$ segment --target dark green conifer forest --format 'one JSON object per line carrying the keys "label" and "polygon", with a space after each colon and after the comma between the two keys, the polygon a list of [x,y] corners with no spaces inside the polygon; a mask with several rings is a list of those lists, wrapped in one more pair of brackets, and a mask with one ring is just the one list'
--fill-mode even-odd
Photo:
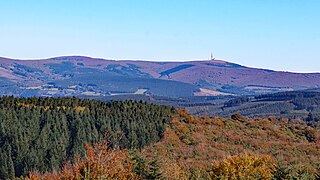
{"label": "dark green conifer forest", "polygon": [[164,124],[169,122],[172,114],[176,110],[169,106],[152,105],[142,102],[128,101],[122,102],[116,101],[107,103],[93,100],[73,98],[25,98],[3,97],[0,100],[0,179],[24,176],[31,170],[37,170],[43,172],[57,169],[67,161],[73,160],[78,155],[83,155],[85,151],[84,145],[87,143],[91,144],[97,142],[107,131],[109,134],[110,141],[112,147],[127,148],[141,148],[160,139],[164,130]]}

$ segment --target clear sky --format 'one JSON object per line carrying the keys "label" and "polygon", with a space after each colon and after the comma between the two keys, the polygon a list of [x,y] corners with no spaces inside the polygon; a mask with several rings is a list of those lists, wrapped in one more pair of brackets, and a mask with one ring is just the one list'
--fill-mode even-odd
{"label": "clear sky", "polygon": [[216,58],[252,67],[267,68],[277,70],[304,72],[320,72],[320,0],[0,0],[0,56],[4,57],[26,59],[45,58],[64,55],[81,55],[111,59],[140,59],[164,61],[171,60],[189,60],[208,59],[213,51]]}

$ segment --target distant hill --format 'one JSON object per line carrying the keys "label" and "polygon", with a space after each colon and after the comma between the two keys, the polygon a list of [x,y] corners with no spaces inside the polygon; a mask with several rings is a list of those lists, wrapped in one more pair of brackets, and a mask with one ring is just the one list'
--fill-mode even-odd
{"label": "distant hill", "polygon": [[253,117],[266,117],[270,116],[283,117],[294,119],[299,118],[306,118],[310,113],[317,118],[320,117],[320,89],[310,89],[308,90],[292,91],[275,93],[271,94],[265,94],[253,96],[242,96],[234,98],[227,100],[223,103],[218,104],[210,106],[198,106],[186,107],[191,113],[201,115],[207,115],[229,117],[233,114],[239,113],[246,116]]}
{"label": "distant hill", "polygon": [[16,60],[4,58],[0,58],[0,94],[5,95],[28,96],[103,96],[115,95],[144,94],[172,97],[205,96],[232,95],[252,95],[303,89],[312,88],[316,88],[320,86],[320,73],[299,73],[281,72],[263,69],[251,68],[228,62],[219,60],[196,61],[180,62],[165,62],[135,61],[125,60],[121,61],[109,60],[78,56],[66,56],[40,60]]}

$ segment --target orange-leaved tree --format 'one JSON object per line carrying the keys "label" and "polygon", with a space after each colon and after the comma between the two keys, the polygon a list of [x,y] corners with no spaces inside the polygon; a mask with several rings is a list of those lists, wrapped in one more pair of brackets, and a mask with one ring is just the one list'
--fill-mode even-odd
{"label": "orange-leaved tree", "polygon": [[48,172],[46,173],[30,172],[28,177],[25,179],[30,180],[63,179],[71,180],[86,179],[138,179],[138,177],[133,171],[133,164],[130,159],[127,150],[113,149],[108,146],[108,142],[105,137],[100,143],[96,143],[92,146],[86,144],[86,154],[84,158],[81,158],[78,156],[73,164],[68,164],[64,165],[62,169],[58,171]]}
{"label": "orange-leaved tree", "polygon": [[212,168],[211,175],[212,179],[226,179],[237,180],[241,179],[245,180],[256,179],[272,179],[274,173],[276,169],[276,164],[270,156],[266,155],[261,157],[254,154],[246,153],[226,158],[220,162],[212,162]]}

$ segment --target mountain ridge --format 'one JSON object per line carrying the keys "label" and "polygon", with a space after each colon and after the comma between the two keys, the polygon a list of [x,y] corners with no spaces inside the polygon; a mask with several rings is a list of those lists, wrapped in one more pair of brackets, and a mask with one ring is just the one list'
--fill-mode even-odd
{"label": "mountain ridge", "polygon": [[[115,94],[110,92],[134,93],[140,89],[146,89],[147,93],[156,95],[177,97],[182,96],[188,96],[201,95],[208,96],[225,93],[239,95],[268,93],[295,90],[314,88],[320,87],[320,73],[298,73],[248,67],[222,60],[201,60],[178,62],[134,60],[113,60],[83,56],[61,56],[47,59],[29,60],[23,60],[4,58],[0,58],[0,77],[8,81],[16,84],[18,92],[11,94],[20,96],[26,88],[33,88],[37,86],[46,86],[50,83],[53,84],[53,88],[38,88],[38,92],[33,91],[33,95],[61,96],[68,95],[92,94],[97,95],[101,94],[106,95]],[[83,85],[77,93],[67,93],[62,91],[71,91],[68,86],[78,86],[79,84]],[[89,84],[94,84],[96,88],[88,88]],[[160,91],[167,91],[165,94]]]}
{"label": "mountain ridge", "polygon": [[73,60],[77,60],[76,59],[80,61],[83,60],[98,60],[105,61],[126,62],[141,62],[162,63],[199,63],[212,62],[225,63],[234,64],[248,68],[253,69],[264,70],[272,72],[281,72],[285,73],[302,74],[320,74],[320,70],[319,72],[299,72],[287,70],[276,70],[267,68],[259,67],[255,67],[243,65],[241,65],[237,63],[222,59],[217,59],[211,60],[213,59],[200,59],[192,60],[194,59],[186,60],[159,60],[139,59],[115,59],[109,58],[111,59],[105,58],[96,57],[77,55],[67,55],[63,56],[59,56],[44,58],[21,59],[15,58],[1,57],[0,55],[0,60],[15,61],[34,61],[55,60],[68,60],[69,57]]}

